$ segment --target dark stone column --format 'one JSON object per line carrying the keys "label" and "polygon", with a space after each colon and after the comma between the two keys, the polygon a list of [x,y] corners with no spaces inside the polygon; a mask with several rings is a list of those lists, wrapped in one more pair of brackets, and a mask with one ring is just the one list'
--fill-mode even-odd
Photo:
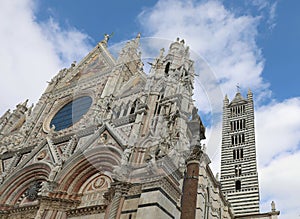
{"label": "dark stone column", "polygon": [[[125,182],[115,182],[113,183],[112,183],[111,187],[108,193],[106,194],[105,195],[109,202],[110,202],[109,211],[107,212],[108,216],[105,218],[112,219],[117,219],[118,212],[121,207],[122,209],[121,202],[121,198],[128,193],[130,186],[130,184]],[[110,196],[110,198],[107,197]]]}
{"label": "dark stone column", "polygon": [[202,154],[202,152],[200,148],[200,146],[194,146],[193,150],[191,154],[188,158],[186,162],[187,162],[187,167],[183,184],[183,193],[181,201],[181,219],[195,219],[196,215],[197,196],[198,184],[199,172],[200,158]]}

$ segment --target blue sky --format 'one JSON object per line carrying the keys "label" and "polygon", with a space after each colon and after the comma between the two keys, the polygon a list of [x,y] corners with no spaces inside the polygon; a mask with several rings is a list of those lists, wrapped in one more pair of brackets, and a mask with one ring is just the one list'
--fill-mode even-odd
{"label": "blue sky", "polygon": [[[263,73],[263,77],[265,81],[270,83],[270,87],[274,98],[281,100],[291,97],[299,95],[298,83],[300,80],[300,75],[296,73],[300,68],[299,54],[300,48],[299,37],[300,39],[300,29],[299,16],[300,3],[296,1],[289,0],[285,1],[264,1],[269,3],[265,8],[259,9],[261,1],[257,1],[258,6],[255,6],[248,1],[221,1],[229,10],[233,11],[238,15],[251,14],[249,15],[260,17],[261,21],[258,28],[259,33],[256,39],[259,46],[262,50],[262,55],[266,61]],[[154,6],[157,1],[153,0],[142,1],[138,0],[132,0],[129,5],[126,1],[105,1],[89,0],[88,3],[83,0],[77,0],[75,4],[72,0],[59,1],[55,0],[50,1],[38,2],[38,7],[35,14],[38,22],[48,20],[50,16],[64,28],[73,27],[87,34],[90,38],[90,43],[93,45],[101,39],[104,33],[109,33],[114,32],[114,36],[111,39],[111,44],[132,38],[140,31],[144,34],[146,28],[140,25],[137,17],[141,11],[149,9]],[[269,18],[268,9],[272,3],[276,3],[274,18]]]}
{"label": "blue sky", "polygon": [[[149,0],[145,1],[137,0],[128,1],[68,0],[61,1],[55,0],[44,1],[40,0],[0,0],[0,76],[0,115],[9,108],[14,109],[15,105],[29,98],[31,103],[36,102],[50,80],[61,68],[70,66],[73,60],[80,61],[103,37],[104,33],[115,33],[108,43],[111,46],[132,38],[139,32],[145,37],[153,37],[158,40],[157,55],[161,46],[174,40],[178,37],[183,38],[194,53],[206,61],[209,71],[200,75],[196,82],[206,92],[196,92],[195,97],[202,117],[206,120],[208,140],[207,145],[212,161],[211,166],[216,173],[219,169],[221,123],[220,116],[212,124],[209,120],[212,108],[220,113],[220,101],[213,100],[217,92],[222,99],[226,92],[231,100],[236,92],[235,85],[239,82],[243,95],[250,87],[254,93],[256,112],[256,136],[262,212],[270,210],[270,204],[273,199],[282,213],[282,218],[295,218],[299,216],[300,174],[298,170],[300,158],[300,95],[299,91],[300,71],[300,22],[300,2],[293,0],[245,0],[241,1],[211,0]],[[216,81],[212,82],[207,77],[212,77]]]}

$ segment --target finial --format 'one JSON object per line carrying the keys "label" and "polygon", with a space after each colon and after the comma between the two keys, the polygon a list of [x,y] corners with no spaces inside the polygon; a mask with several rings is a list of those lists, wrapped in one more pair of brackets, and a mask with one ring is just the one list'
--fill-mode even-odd
{"label": "finial", "polygon": [[271,203],[271,211],[274,212],[276,211],[275,204],[275,202],[273,200]]}
{"label": "finial", "polygon": [[71,67],[75,67],[76,65],[76,60],[74,60],[71,65]]}
{"label": "finial", "polygon": [[139,32],[136,37],[136,38],[140,39],[141,37],[141,33]]}
{"label": "finial", "polygon": [[26,100],[22,105],[26,107],[29,100],[30,99],[26,99]]}
{"label": "finial", "polygon": [[177,36],[176,41],[179,42],[180,38],[178,37]]}
{"label": "finial", "polygon": [[162,59],[165,51],[165,49],[163,48],[160,49],[159,59]]}

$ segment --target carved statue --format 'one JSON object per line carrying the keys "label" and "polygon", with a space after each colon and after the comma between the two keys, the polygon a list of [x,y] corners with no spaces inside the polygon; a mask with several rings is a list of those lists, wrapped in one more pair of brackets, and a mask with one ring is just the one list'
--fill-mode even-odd
{"label": "carved statue", "polygon": [[157,150],[157,146],[155,147],[151,146],[153,147],[149,147],[146,153],[145,157],[145,161],[148,162],[154,162],[155,160],[155,155]]}
{"label": "carved statue", "polygon": [[198,114],[198,110],[195,106],[192,110],[192,120],[200,120],[200,116]]}
{"label": "carved statue", "polygon": [[193,147],[188,159],[191,160],[200,160],[200,158],[202,154],[201,148],[199,146],[195,146]]}
{"label": "carved statue", "polygon": [[170,150],[170,145],[166,140],[165,138],[164,140],[160,142],[158,148],[157,146],[156,154],[156,158],[160,158],[163,157],[168,154],[169,148]]}
{"label": "carved statue", "polygon": [[[50,82],[47,82],[51,85],[54,85],[55,86],[59,81],[65,77],[67,73],[67,69],[66,68],[62,68],[64,69],[61,69],[57,75],[52,78]],[[73,63],[72,66],[74,63],[73,61]]]}
{"label": "carved statue", "polygon": [[114,33],[109,34],[105,33],[104,36],[104,38],[101,42],[105,44],[107,44],[109,40],[113,35]]}
{"label": "carved statue", "polygon": [[178,108],[176,111],[171,113],[168,117],[168,127],[170,127],[170,126],[175,124],[176,120],[176,117],[177,119],[180,115]]}
{"label": "carved statue", "polygon": [[121,164],[123,165],[128,163],[133,152],[133,148],[134,150],[133,146],[129,146],[131,147],[127,147],[124,151],[122,157],[122,159]]}
{"label": "carved statue", "polygon": [[271,208],[272,212],[275,212],[276,211],[275,202],[273,200],[271,203]]}
{"label": "carved statue", "polygon": [[198,127],[195,128],[198,130],[194,130],[197,132],[197,136],[194,136],[198,138],[197,141],[200,141],[201,139],[205,139],[205,128],[199,115],[198,114],[198,110],[195,106],[192,111],[192,117],[191,122],[196,122],[198,123]]}
{"label": "carved statue", "polygon": [[26,116],[27,118],[30,117],[30,116],[32,112],[32,110],[34,106],[33,102],[32,104],[28,109],[26,113]]}
{"label": "carved statue", "polygon": [[55,132],[55,128],[56,128],[54,124],[52,124],[48,133],[48,134],[50,137],[53,136],[54,132]]}
{"label": "carved statue", "polygon": [[61,169],[61,165],[57,165],[52,168],[48,178],[49,181],[53,181],[57,174]]}
{"label": "carved statue", "polygon": [[42,187],[41,182],[35,181],[37,182],[35,182],[26,190],[25,195],[29,201],[35,201],[37,198],[41,188]]}

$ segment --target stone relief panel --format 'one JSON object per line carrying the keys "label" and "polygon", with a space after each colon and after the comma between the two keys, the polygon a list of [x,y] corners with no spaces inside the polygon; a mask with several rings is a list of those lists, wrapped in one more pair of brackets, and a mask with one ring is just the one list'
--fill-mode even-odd
{"label": "stone relief panel", "polygon": [[105,203],[105,199],[103,196],[106,191],[107,193],[108,188],[109,188],[112,181],[112,180],[109,176],[99,173],[97,173],[88,179],[81,187],[79,191],[80,194],[82,194],[81,203],[78,207],[83,207],[97,205],[104,205]]}

